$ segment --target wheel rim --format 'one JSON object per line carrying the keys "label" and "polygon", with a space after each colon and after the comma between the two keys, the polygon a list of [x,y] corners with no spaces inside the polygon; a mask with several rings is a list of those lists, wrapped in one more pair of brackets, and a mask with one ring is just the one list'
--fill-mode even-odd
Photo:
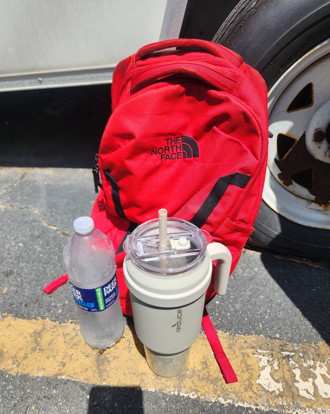
{"label": "wheel rim", "polygon": [[263,199],[274,211],[290,220],[305,226],[330,229],[330,82],[328,78],[328,69],[330,65],[330,38],[309,52],[288,69],[270,90],[268,96],[269,130],[273,136],[269,141],[269,153]]}

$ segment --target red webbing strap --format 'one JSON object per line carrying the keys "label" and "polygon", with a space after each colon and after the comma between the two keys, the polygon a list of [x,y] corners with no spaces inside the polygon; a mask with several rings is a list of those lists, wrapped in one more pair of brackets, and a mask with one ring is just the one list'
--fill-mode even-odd
{"label": "red webbing strap", "polygon": [[199,79],[209,84],[213,87],[220,90],[224,90],[231,93],[237,84],[238,75],[222,69],[221,73],[216,70],[210,65],[198,63],[185,62],[177,63],[172,63],[160,65],[144,71],[133,78],[131,82],[131,94],[135,93],[138,90],[148,86],[157,81],[163,80],[167,77],[175,75],[183,75]]}
{"label": "red webbing strap", "polygon": [[68,276],[66,273],[65,275],[58,278],[49,284],[43,289],[47,294],[51,294],[52,293],[59,287],[68,281]]}
{"label": "red webbing strap", "polygon": [[203,328],[216,358],[221,370],[226,383],[230,383],[239,382],[234,371],[223,349],[219,339],[212,323],[207,312],[206,306],[204,310],[202,322]]}
{"label": "red webbing strap", "polygon": [[212,42],[199,39],[186,39],[180,38],[178,39],[171,39],[167,40],[146,45],[139,50],[136,54],[132,56],[133,60],[133,63],[147,55],[156,52],[170,48],[177,47],[194,48],[198,47],[204,49],[213,55],[217,57],[222,58],[229,60],[237,67],[243,64],[243,59],[238,55],[235,52],[231,51],[223,46],[216,44]]}

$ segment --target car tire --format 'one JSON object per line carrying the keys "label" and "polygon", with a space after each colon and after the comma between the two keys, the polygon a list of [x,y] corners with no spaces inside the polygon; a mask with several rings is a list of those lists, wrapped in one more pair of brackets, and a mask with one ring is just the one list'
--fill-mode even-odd
{"label": "car tire", "polygon": [[[230,48],[241,55],[245,62],[259,71],[265,80],[269,91],[276,90],[275,86],[283,82],[287,73],[294,73],[293,68],[297,68],[305,62],[301,58],[310,54],[327,41],[330,37],[330,1],[314,0],[242,0],[235,8],[222,25],[212,41]],[[265,191],[257,219],[254,224],[255,230],[250,237],[252,245],[290,254],[306,256],[321,259],[330,259],[330,204],[328,199],[325,203],[312,195],[296,197],[290,187],[286,187],[280,179],[276,177],[278,188],[287,195],[290,200],[295,196],[300,204],[304,203],[302,218],[295,218],[295,202],[284,207],[288,214],[281,212],[276,207],[276,199],[273,206],[266,200]],[[325,174],[324,180],[330,181],[330,175]],[[324,165],[325,171],[329,170],[330,164]],[[320,65],[321,60],[315,56],[315,61]],[[312,191],[314,183],[309,186],[307,191]],[[307,77],[306,66],[301,69]],[[330,147],[330,140],[327,136],[328,143]],[[284,89],[283,94],[289,89]],[[278,136],[271,138],[276,140]]]}

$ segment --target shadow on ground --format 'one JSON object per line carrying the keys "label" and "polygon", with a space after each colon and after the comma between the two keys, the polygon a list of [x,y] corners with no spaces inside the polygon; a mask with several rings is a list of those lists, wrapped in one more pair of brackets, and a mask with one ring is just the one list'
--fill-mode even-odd
{"label": "shadow on ground", "polygon": [[139,414],[144,414],[142,395],[142,390],[138,387],[118,387],[96,386],[91,389],[89,399],[88,414],[130,413]]}
{"label": "shadow on ground", "polygon": [[111,85],[106,85],[39,90],[7,92],[0,93],[0,128],[1,144],[0,165],[8,167],[42,167],[65,168],[92,168],[95,154],[97,153],[102,135],[108,119],[111,113]]}
{"label": "shadow on ground", "polygon": [[[330,344],[330,324],[329,326],[330,310],[329,300],[330,292],[330,264],[326,262],[315,263],[310,262],[306,265],[302,259],[285,256],[275,252],[269,252],[261,254],[261,259],[268,272],[271,276],[302,314],[313,326],[327,343]],[[271,255],[272,253],[277,259],[277,265],[274,267],[274,259]],[[278,260],[282,257],[285,260]]]}

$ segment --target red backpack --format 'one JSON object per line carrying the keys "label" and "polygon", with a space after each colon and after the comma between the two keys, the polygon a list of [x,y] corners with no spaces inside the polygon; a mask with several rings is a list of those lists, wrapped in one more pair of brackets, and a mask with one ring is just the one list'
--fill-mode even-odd
{"label": "red backpack", "polygon": [[[96,227],[111,239],[116,250],[117,276],[121,306],[124,314],[132,316],[129,292],[124,280],[123,267],[124,252],[123,245],[126,237],[137,225],[157,217],[159,208],[167,208],[168,216],[184,219],[209,232],[214,242],[220,242],[229,248],[232,256],[232,272],[238,262],[241,252],[249,236],[260,205],[267,159],[268,136],[267,91],[265,84],[260,74],[244,63],[238,55],[223,47],[206,41],[196,40],[176,39],[148,45],[118,64],[114,73],[112,89],[113,112],[105,130],[93,169],[95,189],[101,188],[91,214]],[[205,307],[202,325],[227,383],[236,382],[237,378],[224,352]],[[45,287],[44,291],[50,294],[69,279],[65,274]],[[212,281],[206,295],[206,302],[214,295],[214,286]],[[177,47],[183,48],[159,53],[159,50]]]}
{"label": "red backpack", "polygon": [[[112,114],[105,129],[94,168],[95,187],[102,187],[91,212],[96,227],[111,239],[117,253],[117,272],[121,304],[124,314],[132,315],[129,293],[124,280],[122,264],[124,258],[123,243],[126,237],[139,224],[157,217],[159,208],[166,208],[169,216],[187,220],[211,234],[213,241],[220,242],[228,247],[232,255],[232,272],[238,262],[241,252],[251,232],[260,205],[267,160],[268,136],[267,89],[264,81],[259,73],[244,63],[241,57],[222,46],[202,40],[174,39],[148,45],[118,64],[113,75],[112,94]],[[215,294],[212,282],[206,296],[207,301]]]}

